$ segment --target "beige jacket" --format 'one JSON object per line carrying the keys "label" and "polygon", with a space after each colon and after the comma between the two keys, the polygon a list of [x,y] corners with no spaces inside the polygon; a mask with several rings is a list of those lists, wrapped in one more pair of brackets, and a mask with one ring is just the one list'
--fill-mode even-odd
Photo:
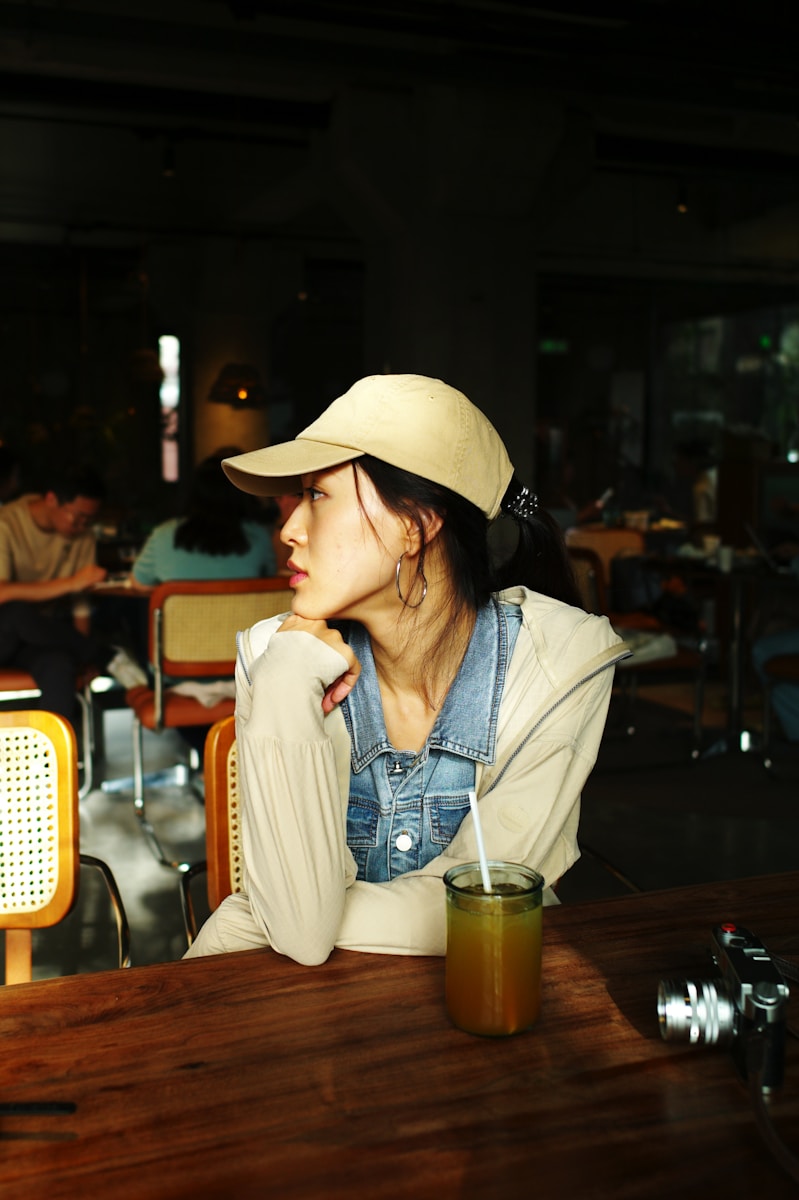
{"label": "beige jacket", "polygon": [[[384,883],[359,882],[346,840],[350,745],[343,717],[338,709],[325,718],[320,707],[324,690],[346,667],[341,655],[308,633],[293,632],[271,637],[283,618],[272,618],[241,634],[237,670],[237,727],[246,893],[226,899],[201,932],[189,956],[267,945],[307,965],[324,961],[335,946],[362,951],[442,955],[445,950],[444,872],[456,863],[478,859],[472,817],[468,814],[445,852],[420,869]],[[498,720],[496,762],[477,768],[476,787],[488,857],[529,864],[552,885],[578,857],[577,836],[581,790],[594,764],[603,731],[615,664],[629,653],[606,620],[521,588],[502,593],[499,599],[522,606],[523,620],[509,668]]]}

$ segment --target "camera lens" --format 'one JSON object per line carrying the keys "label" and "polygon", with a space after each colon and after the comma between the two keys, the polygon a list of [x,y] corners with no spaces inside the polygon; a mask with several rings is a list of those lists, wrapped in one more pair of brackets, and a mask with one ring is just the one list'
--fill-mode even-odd
{"label": "camera lens", "polygon": [[663,980],[658,987],[658,1013],[661,1036],[666,1040],[688,1040],[692,1045],[701,1042],[709,1045],[729,1043],[735,1035],[736,1010],[732,999],[724,981]]}

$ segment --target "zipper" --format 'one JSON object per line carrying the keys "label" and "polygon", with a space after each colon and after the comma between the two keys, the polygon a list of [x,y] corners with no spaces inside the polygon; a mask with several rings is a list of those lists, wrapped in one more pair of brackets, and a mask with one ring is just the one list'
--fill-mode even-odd
{"label": "zipper", "polygon": [[566,700],[579,688],[599,674],[611,667],[615,667],[618,663],[629,657],[633,657],[632,652],[628,649],[602,664],[577,681],[544,712],[513,752],[500,773],[494,780],[483,795],[487,795],[495,788],[517,756],[524,748],[546,719]]}
{"label": "zipper", "polygon": [[248,665],[242,652],[242,642],[241,640],[244,636],[246,631],[238,631],[236,635],[237,657],[240,662],[248,683],[252,687],[252,680],[249,673]]}

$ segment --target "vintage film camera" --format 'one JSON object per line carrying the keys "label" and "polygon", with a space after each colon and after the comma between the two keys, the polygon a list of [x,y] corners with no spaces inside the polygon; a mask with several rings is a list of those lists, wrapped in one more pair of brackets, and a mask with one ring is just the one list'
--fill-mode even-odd
{"label": "vintage film camera", "polygon": [[731,922],[713,928],[710,952],[722,975],[717,980],[661,980],[658,989],[658,1014],[662,1039],[731,1046],[734,1060],[743,1079],[749,1079],[753,1071],[759,1070],[762,1091],[768,1093],[779,1087],[783,1081],[786,1011],[789,989],[768,952],[750,931]]}

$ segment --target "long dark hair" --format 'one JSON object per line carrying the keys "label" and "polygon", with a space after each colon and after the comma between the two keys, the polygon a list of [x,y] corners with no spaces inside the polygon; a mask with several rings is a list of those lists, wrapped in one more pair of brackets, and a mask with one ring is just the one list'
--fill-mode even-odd
{"label": "long dark hair", "polygon": [[501,505],[501,516],[514,524],[519,534],[515,549],[505,561],[496,566],[492,591],[522,585],[575,607],[584,607],[572,565],[560,526],[551,514],[537,504],[537,498],[527,493],[521,505],[526,515],[519,515],[517,499],[525,491],[515,474],[509,484]]}
{"label": "long dark hair", "polygon": [[174,538],[174,547],[215,556],[241,555],[246,553],[250,545],[243,521],[255,517],[255,503],[252,497],[234,487],[226,477],[221,467],[222,460],[237,452],[226,448],[209,456],[195,468],[182,519],[176,527]]}
{"label": "long dark hair", "polygon": [[492,592],[521,585],[577,607],[583,606],[560,528],[554,519],[531,498],[526,505],[527,516],[512,515],[513,502],[522,486],[514,475],[502,503],[502,519],[512,520],[518,532],[511,553],[499,561],[492,553],[489,544],[489,521],[475,505],[446,488],[370,456],[363,456],[354,461],[357,473],[358,468],[368,476],[386,507],[398,515],[412,519],[419,530],[422,548],[417,563],[419,582],[423,574],[426,544],[423,513],[430,512],[442,517],[442,525],[438,537],[449,568],[455,619],[465,610],[473,612],[488,600]]}

